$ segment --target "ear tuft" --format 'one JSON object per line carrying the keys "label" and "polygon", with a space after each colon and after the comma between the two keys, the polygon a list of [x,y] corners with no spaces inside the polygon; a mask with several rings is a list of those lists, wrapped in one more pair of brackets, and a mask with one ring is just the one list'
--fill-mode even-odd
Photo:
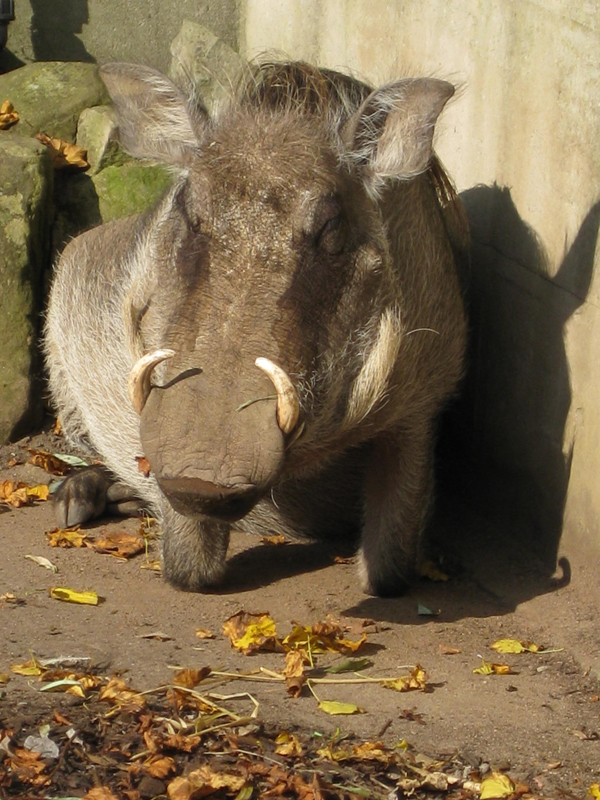
{"label": "ear tuft", "polygon": [[198,147],[202,131],[208,119],[205,108],[192,106],[180,90],[162,74],[148,67],[124,63],[112,63],[101,67],[100,74],[107,87],[116,111],[119,129],[119,140],[126,151],[135,157],[181,166],[185,166],[189,154]]}
{"label": "ear tuft", "polygon": [[350,150],[348,154],[353,161],[367,170],[370,178],[378,184],[389,178],[410,179],[424,172],[428,167],[433,155],[433,137],[436,122],[445,104],[454,93],[454,87],[448,82],[430,78],[400,80],[382,87],[372,92],[346,126],[342,136]]}

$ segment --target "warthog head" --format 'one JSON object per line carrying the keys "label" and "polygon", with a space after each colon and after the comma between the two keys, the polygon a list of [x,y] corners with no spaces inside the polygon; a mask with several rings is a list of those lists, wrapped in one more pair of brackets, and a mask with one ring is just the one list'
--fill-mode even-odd
{"label": "warthog head", "polygon": [[[394,262],[389,243],[397,211],[391,208],[390,182],[408,181],[428,169],[435,121],[454,89],[447,83],[430,78],[398,81],[375,91],[343,76],[299,65],[265,68],[249,77],[234,101],[211,120],[203,107],[185,96],[164,77],[147,68],[116,64],[101,70],[117,110],[121,142],[132,155],[172,165],[177,175],[172,190],[143,223],[130,271],[135,276],[128,294],[131,348],[135,364],[130,379],[130,397],[140,416],[142,445],[161,490],[178,513],[188,516],[208,515],[225,520],[240,519],[272,488],[285,469],[296,475],[308,474],[315,461],[366,438],[354,432],[384,395],[400,346],[400,312]],[[296,70],[293,82],[280,80],[284,70]]]}

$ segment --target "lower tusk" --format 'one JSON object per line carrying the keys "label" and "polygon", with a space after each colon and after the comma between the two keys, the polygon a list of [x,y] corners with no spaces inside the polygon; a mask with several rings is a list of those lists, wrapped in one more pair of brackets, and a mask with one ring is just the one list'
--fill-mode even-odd
{"label": "lower tusk", "polygon": [[138,360],[131,370],[128,381],[128,391],[129,397],[134,408],[139,415],[141,414],[146,402],[152,387],[151,382],[151,375],[156,366],[165,360],[174,356],[176,351],[168,349],[154,351],[144,356]]}
{"label": "lower tusk", "polygon": [[278,425],[284,434],[290,434],[298,422],[300,410],[297,392],[287,373],[281,368],[268,359],[264,358],[257,358],[254,364],[267,374],[273,383],[277,392],[276,412]]}

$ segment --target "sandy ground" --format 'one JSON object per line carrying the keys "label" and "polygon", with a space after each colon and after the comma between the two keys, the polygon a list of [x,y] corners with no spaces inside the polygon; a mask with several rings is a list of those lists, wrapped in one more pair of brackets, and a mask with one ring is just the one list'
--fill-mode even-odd
{"label": "sandy ground", "polygon": [[[430,692],[398,693],[374,684],[332,684],[319,687],[320,698],[356,703],[365,713],[335,718],[318,711],[313,696],[288,697],[280,684],[231,680],[214,690],[226,694],[249,691],[259,704],[259,717],[277,726],[327,734],[338,728],[365,740],[406,741],[432,756],[457,752],[469,763],[507,771],[513,778],[526,781],[535,794],[584,798],[589,786],[600,779],[600,630],[597,623],[597,564],[563,560],[555,576],[540,575],[514,542],[499,534],[502,523],[462,498],[440,498],[439,514],[452,548],[455,577],[444,583],[423,579],[404,597],[382,600],[362,595],[352,562],[335,563],[334,554],[319,544],[267,545],[241,533],[233,536],[227,580],[217,594],[187,594],[171,588],[154,572],[140,568],[148,561],[144,554],[125,562],[87,549],[50,548],[44,533],[55,527],[51,503],[0,511],[0,595],[14,594],[22,603],[0,602],[0,674],[35,654],[42,659],[69,656],[89,657],[101,675],[121,674],[140,691],[168,681],[174,667],[203,667],[232,672],[284,666],[281,654],[241,655],[221,633],[223,622],[239,610],[270,612],[281,635],[290,631],[293,621],[310,625],[331,615],[349,627],[349,639],[366,630],[368,642],[361,653],[373,662],[364,675],[377,676],[406,674],[405,665],[421,664],[429,675]],[[15,725],[24,711],[42,703],[37,680],[14,675],[0,690],[0,728]],[[21,447],[8,445],[0,454],[0,480],[12,479],[34,484],[51,480],[45,471],[27,464],[7,466],[11,458],[21,461],[28,455]],[[56,585],[97,592],[103,600],[97,607],[73,605],[49,598],[48,588]],[[532,642],[556,652],[500,656],[488,648],[495,640],[506,637]],[[106,530],[138,530],[140,520],[105,520],[86,527],[91,538]],[[485,676],[472,672],[484,660],[511,664],[515,674]],[[22,444],[65,452],[64,442],[47,435]],[[55,575],[24,556],[46,556],[59,568]],[[202,640],[194,636],[197,628],[211,629],[216,638]],[[419,603],[440,614],[418,616]],[[332,664],[342,657],[328,654],[319,663]],[[249,700],[239,699],[239,709],[252,709]],[[444,654],[446,647],[460,651],[452,655]]]}

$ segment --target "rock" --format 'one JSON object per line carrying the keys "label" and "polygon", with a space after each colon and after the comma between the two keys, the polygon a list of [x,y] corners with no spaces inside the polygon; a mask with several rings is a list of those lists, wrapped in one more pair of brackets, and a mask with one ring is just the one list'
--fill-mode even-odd
{"label": "rock", "polygon": [[170,76],[186,93],[195,89],[209,110],[213,109],[219,102],[231,96],[231,88],[236,85],[245,67],[245,62],[236,52],[207,28],[199,24],[185,20],[177,36],[170,45],[172,59],[170,69]]}
{"label": "rock", "polygon": [[52,188],[52,169],[49,155],[45,147],[35,140],[17,135],[0,135],[0,287],[0,398],[0,444],[23,434],[28,426],[41,420],[42,409],[42,393],[38,379],[41,369],[37,346],[38,319],[41,303],[41,290],[43,270],[47,265],[49,223],[51,216]]}
{"label": "rock", "polygon": [[56,218],[53,230],[53,252],[60,251],[69,239],[81,232],[104,222],[144,211],[155,203],[173,180],[172,174],[164,167],[131,160],[122,165],[114,164],[93,175],[85,174],[57,173],[55,179],[55,192]]}
{"label": "rock", "polygon": [[119,218],[144,211],[155,203],[173,181],[173,173],[163,166],[131,161],[121,166],[115,165],[106,168],[92,178],[98,198],[100,216],[103,223]]}
{"label": "rock", "polygon": [[129,158],[121,149],[117,141],[113,138],[116,131],[116,122],[114,114],[108,106],[98,106],[82,110],[78,123],[76,143],[87,151],[87,159],[90,165],[87,175],[93,175],[105,167],[114,164],[124,164]]}
{"label": "rock", "polygon": [[108,102],[108,93],[100,78],[97,65],[77,62],[35,62],[0,76],[0,103],[9,99],[20,116],[20,121],[7,132],[11,135],[25,135],[34,136],[38,131],[74,143],[78,118],[83,109]]}

